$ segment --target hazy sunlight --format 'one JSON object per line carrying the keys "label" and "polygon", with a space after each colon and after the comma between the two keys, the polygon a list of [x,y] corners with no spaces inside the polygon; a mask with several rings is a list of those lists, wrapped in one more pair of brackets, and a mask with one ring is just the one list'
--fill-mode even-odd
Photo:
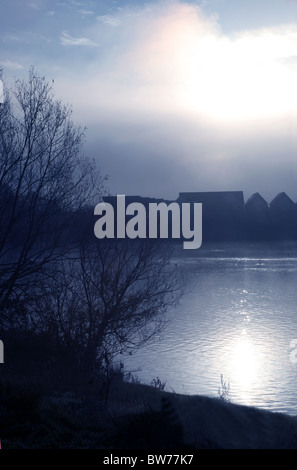
{"label": "hazy sunlight", "polygon": [[296,70],[291,62],[294,51],[294,42],[288,30],[287,33],[278,31],[269,34],[263,31],[243,35],[234,39],[217,35],[210,35],[203,38],[195,37],[194,33],[191,41],[186,41],[186,45],[181,52],[181,67],[184,72],[184,81],[182,85],[181,96],[189,110],[205,114],[212,118],[222,120],[237,120],[269,117],[273,115],[281,115],[292,111],[297,102],[296,83]]}

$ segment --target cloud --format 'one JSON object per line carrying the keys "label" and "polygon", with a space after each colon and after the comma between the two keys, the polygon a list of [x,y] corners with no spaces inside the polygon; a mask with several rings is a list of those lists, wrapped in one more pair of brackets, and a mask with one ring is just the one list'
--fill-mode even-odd
{"label": "cloud", "polygon": [[30,7],[35,10],[40,10],[40,5],[39,4],[31,3],[30,2],[29,7]]}
{"label": "cloud", "polygon": [[[77,109],[81,120],[87,124],[90,146],[102,161],[113,179],[115,191],[133,192],[172,197],[180,190],[197,190],[242,189],[262,192],[269,199],[278,191],[293,191],[297,173],[295,153],[297,139],[297,95],[296,91],[297,73],[295,62],[297,43],[297,25],[291,24],[227,34],[222,32],[217,16],[206,16],[197,5],[170,0],[133,8],[124,6],[112,16],[100,16],[85,34],[99,44],[97,57],[85,67],[78,81],[73,75],[60,82],[60,94]],[[68,36],[66,42],[85,40]],[[102,28],[101,22],[107,24],[116,28]],[[155,178],[145,178],[155,173]]]}
{"label": "cloud", "polygon": [[[2,33],[2,42],[6,44],[21,43],[26,46],[29,44],[34,52],[33,45],[36,44],[40,45],[41,42],[50,43],[54,40],[49,36],[46,36],[37,32],[33,31],[20,30],[18,31],[10,32],[10,31]],[[10,53],[14,54],[13,48]]]}
{"label": "cloud", "polygon": [[91,10],[81,9],[77,11],[79,12],[77,13],[79,13],[83,16],[92,16],[94,15],[94,11]]}
{"label": "cloud", "polygon": [[130,108],[142,109],[144,113],[164,111],[203,116],[208,119],[235,122],[255,119],[264,119],[290,112],[297,107],[297,98],[295,92],[296,68],[290,58],[295,55],[297,44],[297,25],[292,25],[241,32],[233,35],[222,34],[217,16],[206,16],[198,6],[171,0],[135,8],[122,8],[112,16],[104,15],[96,19],[110,26],[121,26],[105,32],[97,23],[90,28],[89,35],[92,39],[72,37],[64,32],[61,42],[65,45],[90,45],[101,44],[104,49],[99,48],[97,60],[86,66],[89,73],[87,88],[92,96],[91,108],[95,105],[102,106],[104,101],[109,107],[125,109]]}
{"label": "cloud", "polygon": [[90,39],[85,37],[73,37],[66,32],[62,32],[60,39],[62,45],[65,46],[97,46],[97,43],[96,43]]}
{"label": "cloud", "polygon": [[100,15],[102,16],[97,16],[96,19],[110,26],[114,26],[115,27],[120,25],[121,23],[121,19],[115,16],[105,15]]}
{"label": "cloud", "polygon": [[69,3],[71,3],[76,6],[81,7],[85,7],[85,6],[87,2],[81,2],[73,0]]}
{"label": "cloud", "polygon": [[20,70],[24,68],[21,64],[8,60],[3,60],[5,61],[0,61],[0,65],[8,69],[13,69]]}

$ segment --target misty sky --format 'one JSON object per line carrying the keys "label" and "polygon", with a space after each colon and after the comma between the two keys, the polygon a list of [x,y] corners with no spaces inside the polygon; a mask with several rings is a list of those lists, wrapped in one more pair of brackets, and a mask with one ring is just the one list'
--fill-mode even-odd
{"label": "misty sky", "polygon": [[269,202],[279,191],[284,191],[297,202],[297,0],[137,0],[67,1],[39,0],[0,0],[0,61],[7,84],[14,78],[26,75],[31,64],[49,80],[54,79],[55,96],[73,105],[75,122],[87,127],[86,152],[97,160],[103,174],[109,173],[109,191],[114,194],[136,194],[175,199],[180,191],[244,190],[245,200],[254,192],[259,191]]}

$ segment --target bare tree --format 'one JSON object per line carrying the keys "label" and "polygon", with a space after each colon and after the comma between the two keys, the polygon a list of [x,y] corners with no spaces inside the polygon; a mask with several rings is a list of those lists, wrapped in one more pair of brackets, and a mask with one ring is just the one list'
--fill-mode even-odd
{"label": "bare tree", "polygon": [[113,240],[105,243],[101,241],[83,246],[78,257],[65,263],[57,276],[53,278],[51,287],[47,284],[46,288],[36,296],[30,310],[30,323],[36,331],[49,332],[57,343],[69,346],[78,353],[78,359],[84,367],[92,367],[100,356],[100,353],[112,357],[120,353],[129,353],[144,344],[160,331],[166,320],[165,313],[168,307],[177,303],[181,294],[181,282],[175,266],[170,262],[170,252],[168,246],[160,242],[142,241],[125,241]]}
{"label": "bare tree", "polygon": [[[142,240],[96,240],[93,234],[93,219],[87,218],[87,230],[92,231],[91,241],[86,240],[78,246],[71,242],[74,220],[86,203],[97,203],[103,182],[93,163],[82,154],[84,131],[74,125],[71,119],[71,109],[53,98],[52,85],[36,75],[32,68],[28,81],[17,81],[13,92],[6,92],[5,101],[0,110],[0,292],[1,326],[36,333],[45,333],[52,343],[72,352],[82,367],[92,367],[103,353],[110,358],[117,354],[130,352],[141,346],[160,331],[164,323],[166,309],[178,301],[180,294],[180,284],[171,263],[167,245],[158,241]],[[76,222],[82,223],[80,215]]]}
{"label": "bare tree", "polygon": [[17,302],[18,295],[28,289],[28,282],[33,283],[36,275],[48,270],[53,260],[58,259],[70,248],[71,231],[69,227],[73,227],[73,216],[87,203],[93,202],[94,195],[98,198],[103,182],[93,162],[83,155],[84,131],[71,121],[71,108],[54,99],[52,85],[38,76],[32,67],[27,81],[17,80],[13,91],[5,90],[5,100],[0,109],[0,304],[1,314],[9,304]]}

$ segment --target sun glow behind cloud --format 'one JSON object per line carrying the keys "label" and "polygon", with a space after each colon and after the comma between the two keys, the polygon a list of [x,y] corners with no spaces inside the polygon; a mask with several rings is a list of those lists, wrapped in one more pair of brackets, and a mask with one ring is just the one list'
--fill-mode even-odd
{"label": "sun glow behind cloud", "polygon": [[190,109],[196,110],[212,117],[229,120],[260,118],[283,115],[296,110],[297,101],[296,84],[296,69],[289,65],[289,60],[297,51],[297,27],[294,32],[288,27],[288,31],[284,30],[258,31],[242,34],[234,38],[222,37],[214,35],[203,39],[203,46],[199,47],[199,40],[193,38],[191,50],[187,50],[182,59],[185,78],[184,85],[181,95]]}
{"label": "sun glow behind cloud", "polygon": [[[133,11],[122,8],[105,26],[105,33],[102,32],[102,22],[97,19],[97,23],[90,29],[90,45],[100,44],[105,38],[117,45],[110,47],[109,54],[102,57],[102,51],[98,51],[98,58],[85,68],[90,77],[86,88],[90,93],[84,95],[91,106],[104,106],[127,109],[127,105],[132,109],[146,112],[157,111],[195,114],[219,121],[237,121],[278,117],[290,114],[297,109],[297,25],[285,25],[274,28],[240,32],[230,35],[224,34],[220,29],[218,18],[205,16],[199,7],[174,1],[164,2]],[[67,44],[72,42],[65,38]]]}
{"label": "sun glow behind cloud", "polygon": [[[172,192],[166,197],[175,197],[176,188],[212,190],[243,189],[248,195],[260,190],[263,196],[271,200],[279,191],[296,192],[297,96],[297,23],[228,33],[222,30],[219,17],[207,15],[196,5],[171,0],[114,10],[111,16],[94,16],[90,25],[82,31],[69,30],[65,38],[68,47],[61,46],[66,61],[76,53],[76,68],[71,64],[55,69],[56,90],[63,101],[72,103],[79,119],[90,129],[88,138],[111,174],[116,188],[121,187],[122,192],[130,192],[133,173],[127,173],[130,166],[138,175],[139,187],[134,183],[133,193],[153,193],[152,183],[148,181],[146,189],[143,183],[150,169],[153,174],[157,164],[160,177],[159,194],[164,197],[164,181],[171,181]],[[117,172],[120,162],[125,159],[127,164],[126,187],[121,169]],[[98,149],[99,138],[103,142],[104,152]],[[144,157],[149,148],[149,158]],[[146,171],[141,169],[147,163]]]}

